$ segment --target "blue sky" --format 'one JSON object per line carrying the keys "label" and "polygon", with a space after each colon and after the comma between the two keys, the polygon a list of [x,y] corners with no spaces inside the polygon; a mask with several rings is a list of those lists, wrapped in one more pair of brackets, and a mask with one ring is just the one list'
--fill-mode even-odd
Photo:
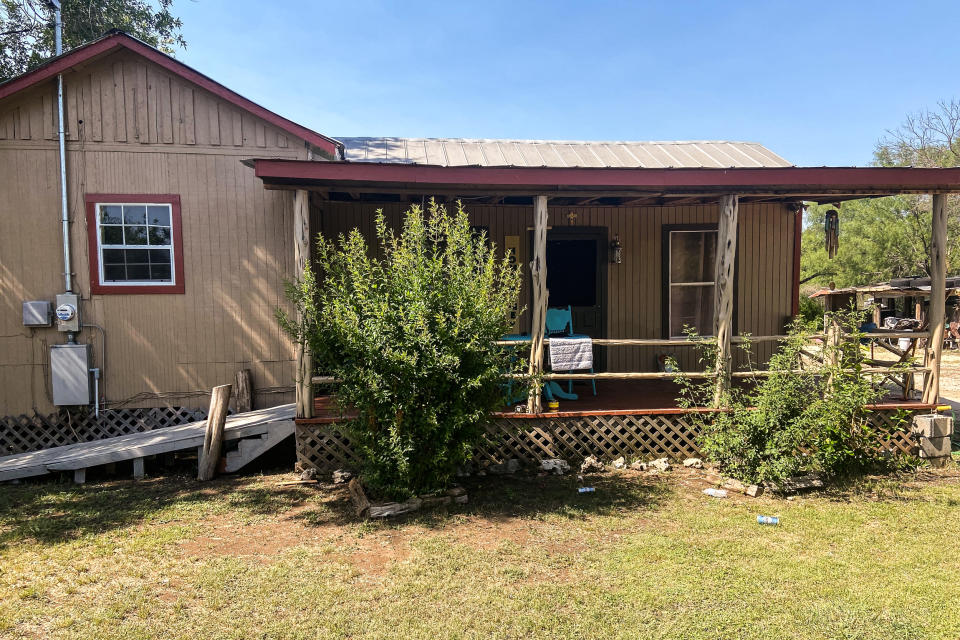
{"label": "blue sky", "polygon": [[236,0],[175,0],[174,9],[183,19],[188,48],[177,57],[256,102],[330,136],[373,135],[547,139],[632,140],[722,139],[760,142],[798,165],[862,165],[870,162],[876,141],[910,113],[960,95],[960,51],[956,37],[960,2],[796,1],[530,2],[435,2],[354,0],[303,2]]}

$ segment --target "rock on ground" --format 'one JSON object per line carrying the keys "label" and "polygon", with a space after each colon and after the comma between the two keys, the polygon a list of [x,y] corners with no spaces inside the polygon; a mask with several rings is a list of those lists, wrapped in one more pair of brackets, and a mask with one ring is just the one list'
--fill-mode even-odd
{"label": "rock on ground", "polygon": [[604,470],[604,465],[598,459],[593,456],[588,456],[583,462],[580,469],[581,473],[600,472]]}
{"label": "rock on ground", "polygon": [[541,470],[553,473],[557,475],[562,475],[570,471],[570,466],[567,461],[560,459],[548,459],[546,460],[542,460],[540,464]]}
{"label": "rock on ground", "polygon": [[648,467],[647,462],[636,461],[630,464],[631,469],[639,471],[646,471]]}
{"label": "rock on ground", "polygon": [[648,464],[648,469],[665,472],[670,470],[671,466],[669,459],[664,457],[653,461]]}
{"label": "rock on ground", "polygon": [[699,469],[703,467],[703,461],[699,458],[688,458],[683,461],[683,466],[689,468]]}
{"label": "rock on ground", "polygon": [[626,467],[626,463],[625,458],[622,456],[613,461],[613,467],[616,469],[623,469]]}
{"label": "rock on ground", "polygon": [[353,477],[353,473],[347,470],[339,469],[332,472],[332,480],[334,484],[343,484],[348,482]]}

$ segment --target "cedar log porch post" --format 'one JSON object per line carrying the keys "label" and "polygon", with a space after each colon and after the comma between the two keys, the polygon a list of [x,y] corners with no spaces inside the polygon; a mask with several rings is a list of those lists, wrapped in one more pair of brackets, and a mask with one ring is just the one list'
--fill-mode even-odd
{"label": "cedar log porch post", "polygon": [[[534,255],[530,264],[533,296],[531,324],[531,347],[529,363],[529,376],[534,377],[542,372],[543,346],[546,313],[548,302],[548,292],[546,286],[547,271],[546,256],[546,243],[548,216],[547,197],[542,195],[534,196]],[[540,413],[542,408],[541,403],[541,386],[538,380],[533,380],[529,392],[527,407],[528,413]]]}
{"label": "cedar log porch post", "polygon": [[732,362],[731,346],[734,286],[734,268],[737,242],[738,212],[738,195],[724,195],[720,200],[717,250],[715,266],[714,324],[717,343],[717,356],[715,368],[716,382],[714,405],[719,406],[725,393],[729,390],[731,382]]}
{"label": "cedar log porch post", "polygon": [[[309,192],[303,189],[298,189],[295,194],[294,207],[294,246],[295,276],[298,280],[302,279],[309,256]],[[312,377],[313,366],[312,356],[309,352],[304,341],[298,341],[296,348],[296,418],[313,418],[314,400]],[[303,318],[298,316],[298,321]]]}
{"label": "cedar log porch post", "polygon": [[930,333],[926,348],[926,364],[931,368],[927,376],[926,374],[922,401],[933,405],[939,402],[941,360],[945,326],[946,248],[946,209],[945,204],[946,194],[938,193],[932,195],[932,235],[930,249],[930,264],[931,286],[928,318]]}

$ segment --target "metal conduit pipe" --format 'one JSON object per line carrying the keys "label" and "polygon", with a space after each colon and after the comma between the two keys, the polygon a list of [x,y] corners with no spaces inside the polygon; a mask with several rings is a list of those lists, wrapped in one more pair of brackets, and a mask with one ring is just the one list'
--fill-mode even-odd
{"label": "metal conduit pipe", "polygon": [[[58,128],[61,200],[61,218],[63,251],[65,292],[72,293],[71,254],[67,188],[65,136],[63,93],[63,75],[59,73],[57,77],[58,89],[57,95],[58,109]],[[61,5],[59,0],[49,0],[49,4],[54,9],[55,52],[57,56],[62,55],[62,34]]]}

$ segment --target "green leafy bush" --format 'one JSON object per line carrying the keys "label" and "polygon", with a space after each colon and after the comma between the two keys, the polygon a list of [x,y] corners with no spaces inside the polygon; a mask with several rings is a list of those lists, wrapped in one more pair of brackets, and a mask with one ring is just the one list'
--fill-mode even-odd
{"label": "green leafy bush", "polygon": [[[813,471],[834,475],[855,473],[877,468],[888,462],[880,453],[876,431],[867,418],[866,405],[882,400],[887,391],[862,374],[865,356],[855,333],[840,345],[824,344],[811,348],[810,336],[815,326],[796,319],[787,339],[769,361],[769,376],[748,387],[735,386],[720,402],[725,411],[694,414],[694,420],[701,429],[700,444],[704,452],[728,475],[749,483],[779,482],[790,476]],[[682,406],[710,406],[713,399],[713,382],[697,383],[682,378]],[[846,312],[833,315],[842,326],[857,327],[855,315]],[[715,342],[705,341],[704,360],[711,363],[715,357]]]}
{"label": "green leafy bush", "polygon": [[510,312],[518,298],[521,281],[520,267],[512,267],[506,256],[499,259],[484,235],[474,234],[460,202],[452,214],[432,201],[425,212],[415,205],[406,213],[399,234],[388,228],[382,212],[376,212],[377,258],[357,229],[335,241],[319,236],[316,251],[317,274],[309,268],[301,281],[288,286],[288,294],[303,320],[279,312],[281,324],[295,340],[306,338],[319,370],[338,379],[337,400],[358,412],[358,418],[345,426],[355,451],[361,457],[363,482],[376,493],[394,498],[443,488],[459,466],[469,459],[488,413],[502,403],[502,374],[521,363],[507,350],[492,344],[511,329]]}
{"label": "green leafy bush", "polygon": [[801,295],[799,299],[799,315],[804,323],[818,324],[822,324],[825,311],[822,303],[813,299],[806,295]]}

